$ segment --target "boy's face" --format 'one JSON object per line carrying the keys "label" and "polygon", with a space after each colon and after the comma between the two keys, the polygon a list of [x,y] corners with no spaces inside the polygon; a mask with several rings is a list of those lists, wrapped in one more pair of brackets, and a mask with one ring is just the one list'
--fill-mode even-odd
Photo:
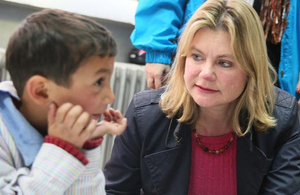
{"label": "boy's face", "polygon": [[51,101],[55,102],[59,106],[64,103],[69,102],[74,105],[78,105],[82,106],[84,110],[90,114],[92,118],[96,120],[100,118],[102,113],[107,109],[108,104],[112,104],[115,98],[114,94],[110,86],[110,81],[114,66],[114,62],[115,58],[106,56],[107,57],[102,58],[98,56],[92,56],[87,58],[83,63],[77,70],[70,78],[71,84],[69,88],[57,85],[54,82],[53,85],[52,92],[48,95],[51,95]]}

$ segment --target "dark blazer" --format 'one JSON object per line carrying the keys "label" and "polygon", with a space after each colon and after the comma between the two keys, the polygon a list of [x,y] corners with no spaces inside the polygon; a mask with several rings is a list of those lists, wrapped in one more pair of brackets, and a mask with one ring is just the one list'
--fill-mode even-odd
{"label": "dark blazer", "polygon": [[[106,165],[104,172],[106,179],[106,190],[107,194],[140,194],[141,191],[148,195],[156,194],[177,195],[187,195],[189,186],[191,158],[191,125],[177,123],[176,119],[168,119],[162,112],[158,104],[160,97],[164,90],[164,88],[156,90],[144,91],[135,95],[127,111],[126,116],[128,120],[128,127],[122,135],[116,137],[110,161]],[[280,89],[276,88],[277,97],[276,104],[273,115],[277,120],[277,126],[268,130],[266,133],[258,133],[253,129],[246,136],[237,138],[237,191],[239,195],[271,194],[274,195],[278,194],[285,195],[300,194],[300,145],[298,111],[297,102],[293,96]]]}

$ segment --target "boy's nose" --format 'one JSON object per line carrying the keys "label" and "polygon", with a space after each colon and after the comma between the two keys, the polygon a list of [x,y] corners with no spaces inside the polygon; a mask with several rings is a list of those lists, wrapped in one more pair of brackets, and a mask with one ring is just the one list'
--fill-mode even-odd
{"label": "boy's nose", "polygon": [[110,87],[107,91],[106,100],[105,98],[105,103],[110,104],[111,104],[115,101],[115,97],[114,93]]}

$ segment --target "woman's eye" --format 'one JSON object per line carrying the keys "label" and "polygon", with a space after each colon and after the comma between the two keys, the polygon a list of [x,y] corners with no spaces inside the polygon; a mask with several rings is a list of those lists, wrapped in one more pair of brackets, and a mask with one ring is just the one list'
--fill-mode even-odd
{"label": "woman's eye", "polygon": [[97,80],[95,84],[97,86],[101,86],[104,81],[104,78],[100,78],[102,79]]}
{"label": "woman's eye", "polygon": [[202,57],[195,54],[192,54],[192,58],[196,61],[200,61],[202,58]]}
{"label": "woman's eye", "polygon": [[224,67],[231,67],[232,66],[231,62],[225,61],[220,61],[219,64]]}

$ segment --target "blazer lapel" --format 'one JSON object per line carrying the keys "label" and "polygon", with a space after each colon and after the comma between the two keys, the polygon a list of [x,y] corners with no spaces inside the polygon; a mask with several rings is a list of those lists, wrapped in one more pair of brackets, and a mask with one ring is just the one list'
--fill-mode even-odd
{"label": "blazer lapel", "polygon": [[237,167],[237,184],[238,188],[237,190],[239,195],[248,195],[258,194],[261,185],[264,177],[267,171],[268,163],[267,159],[264,153],[260,150],[246,137],[239,137],[237,140],[237,161],[236,159]]}
{"label": "blazer lapel", "polygon": [[166,145],[168,149],[155,153],[145,156],[145,160],[150,172],[151,178],[153,182],[157,194],[168,194],[172,195],[177,194],[187,194],[188,192],[190,171],[191,155],[190,126],[182,124],[177,124],[176,120],[171,122],[169,128],[167,137],[165,140]]}

